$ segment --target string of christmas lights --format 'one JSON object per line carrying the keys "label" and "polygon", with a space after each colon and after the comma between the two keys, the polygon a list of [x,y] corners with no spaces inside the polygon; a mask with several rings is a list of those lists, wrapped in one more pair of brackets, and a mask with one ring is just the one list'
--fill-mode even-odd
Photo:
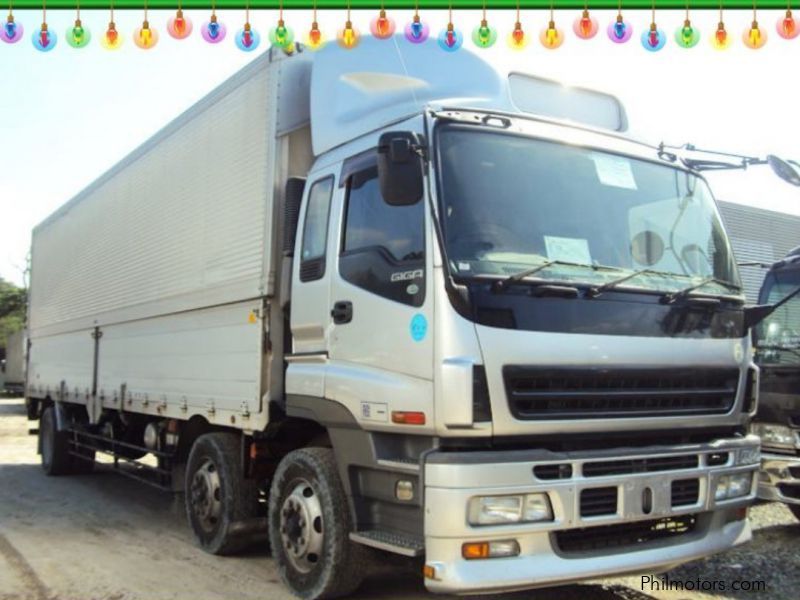
{"label": "string of christmas lights", "polygon": [[[294,30],[284,21],[284,0],[279,0],[277,24],[267,33],[270,45],[290,53],[295,50]],[[500,32],[489,23],[487,0],[482,0],[480,22],[472,29],[471,40],[476,49],[492,48]],[[649,26],[642,31],[640,39],[645,50],[656,53],[668,43],[666,34],[656,23],[657,0],[652,0]],[[572,31],[578,40],[590,40],[596,36],[600,28],[598,21],[590,12],[589,0],[583,0],[583,8],[573,22]],[[453,21],[453,0],[448,4],[448,22],[435,39],[443,51],[454,52],[463,46],[464,37]],[[558,49],[565,42],[565,33],[555,22],[555,0],[549,0],[549,19],[539,34],[540,43],[547,49]],[[81,1],[75,0],[75,22],[66,30],[65,39],[72,48],[83,48],[90,44],[93,35],[81,20]],[[370,20],[369,29],[373,37],[382,40],[393,38],[396,31],[396,21],[385,8],[385,0],[381,0],[379,12]],[[430,36],[430,28],[420,15],[419,0],[415,0],[413,16],[402,30],[406,40],[413,44],[426,43]],[[685,18],[674,34],[674,43],[681,48],[693,48],[700,42],[701,34],[691,21],[689,0],[685,0]],[[607,37],[616,44],[623,44],[632,38],[634,27],[623,17],[623,2],[618,0],[616,18],[607,25]],[[742,33],[742,44],[751,49],[763,48],[768,39],[767,31],[759,25],[757,14],[758,6],[755,0],[752,6],[752,20]],[[245,4],[245,22],[234,38],[235,45],[242,51],[251,52],[260,46],[260,36],[250,23],[250,1]],[[148,0],[143,0],[143,22],[133,33],[133,42],[141,49],[151,49],[158,43],[159,35],[148,19]],[[182,1],[178,0],[176,13],[166,21],[166,30],[172,38],[183,41],[193,33],[192,20],[183,13]],[[49,52],[56,46],[57,35],[48,28],[46,0],[42,0],[42,24],[31,36],[33,47],[42,52]],[[207,43],[218,44],[226,38],[227,28],[217,19],[216,0],[212,0],[210,19],[200,27],[201,36]],[[335,34],[338,45],[349,50],[358,46],[361,35],[351,18],[351,4],[347,1],[345,25]],[[787,0],[786,9],[776,22],[776,30],[781,39],[792,40],[800,36],[800,29],[792,11],[791,0]],[[8,44],[15,44],[23,37],[24,27],[15,17],[10,3],[7,17],[0,32],[0,40]],[[520,12],[520,0],[516,0],[516,19],[507,39],[509,48],[521,50],[528,46],[531,37],[523,30]],[[305,47],[314,50],[321,48],[326,39],[317,22],[317,0],[313,0],[311,26],[303,39]],[[107,50],[117,50],[122,44],[123,38],[117,30],[114,20],[114,4],[111,0],[109,26],[100,38],[101,45]],[[723,21],[724,0],[719,0],[719,25],[709,41],[718,51],[730,48],[732,40]]]}

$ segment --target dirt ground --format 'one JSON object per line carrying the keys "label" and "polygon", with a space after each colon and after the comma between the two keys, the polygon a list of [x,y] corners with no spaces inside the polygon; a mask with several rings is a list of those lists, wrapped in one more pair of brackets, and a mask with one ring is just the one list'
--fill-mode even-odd
{"label": "dirt ground", "polygon": [[[280,600],[292,598],[280,582],[266,548],[256,548],[244,556],[225,558],[207,555],[194,546],[179,503],[172,496],[109,472],[61,478],[46,478],[38,465],[35,437],[27,435],[28,426],[21,399],[0,399],[0,600],[228,600],[241,599]],[[639,576],[497,596],[498,600],[586,599],[605,600],[644,600],[650,598],[797,598],[800,587],[800,526],[782,505],[765,504],[751,510],[755,533],[753,542],[715,557],[691,563],[669,573],[670,580],[723,582],[729,590],[734,581],[764,581],[765,589],[753,592],[667,592],[642,588]],[[355,597],[359,599],[435,599],[424,590],[420,576],[408,568],[376,570]]]}

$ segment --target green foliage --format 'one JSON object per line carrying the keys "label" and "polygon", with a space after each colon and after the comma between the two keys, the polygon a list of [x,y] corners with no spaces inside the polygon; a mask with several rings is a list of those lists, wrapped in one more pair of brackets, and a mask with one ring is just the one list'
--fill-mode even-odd
{"label": "green foliage", "polygon": [[26,291],[0,278],[0,348],[5,348],[6,344],[6,338],[11,334],[23,328],[25,323],[26,309]]}

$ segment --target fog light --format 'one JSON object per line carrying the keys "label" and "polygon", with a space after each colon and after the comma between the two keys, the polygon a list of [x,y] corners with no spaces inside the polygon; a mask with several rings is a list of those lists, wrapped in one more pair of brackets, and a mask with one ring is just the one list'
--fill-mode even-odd
{"label": "fog light", "polygon": [[500,541],[466,543],[462,545],[462,557],[467,560],[483,559],[490,558],[501,558],[517,556],[521,553],[517,540],[498,540]]}
{"label": "fog light", "polygon": [[727,495],[728,498],[734,498],[749,495],[752,483],[752,473],[748,472],[744,473],[733,474],[729,476]]}

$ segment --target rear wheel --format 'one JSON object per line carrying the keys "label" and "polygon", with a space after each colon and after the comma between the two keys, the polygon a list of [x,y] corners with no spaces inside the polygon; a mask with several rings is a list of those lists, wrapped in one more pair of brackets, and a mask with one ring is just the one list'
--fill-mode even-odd
{"label": "rear wheel", "polygon": [[253,540],[254,524],[258,517],[259,507],[257,482],[243,477],[240,438],[237,434],[218,432],[202,435],[197,439],[191,449],[186,470],[185,489],[185,500],[187,516],[199,545],[209,553],[223,555],[234,554],[249,545]]}
{"label": "rear wheel", "polygon": [[280,463],[272,483],[269,505],[269,529],[272,552],[283,581],[295,594],[306,600],[330,599],[348,595],[357,589],[363,579],[368,556],[365,548],[350,541],[349,535],[353,529],[351,516],[346,496],[337,472],[333,451],[327,448],[307,448],[290,452]]}
{"label": "rear wheel", "polygon": [[79,448],[80,458],[70,454],[69,441],[69,433],[57,430],[55,410],[54,406],[48,406],[43,411],[40,419],[39,434],[39,445],[41,456],[41,465],[47,475],[52,476],[88,473],[93,470],[95,454],[94,450]]}

